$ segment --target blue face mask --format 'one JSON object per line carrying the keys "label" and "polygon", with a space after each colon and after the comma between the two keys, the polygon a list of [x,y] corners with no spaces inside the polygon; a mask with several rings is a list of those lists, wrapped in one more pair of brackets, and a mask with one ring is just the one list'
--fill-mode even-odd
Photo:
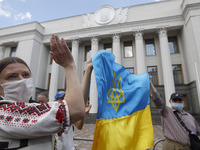
{"label": "blue face mask", "polygon": [[177,109],[175,110],[179,110],[183,109],[184,106],[183,103],[172,103],[172,108]]}

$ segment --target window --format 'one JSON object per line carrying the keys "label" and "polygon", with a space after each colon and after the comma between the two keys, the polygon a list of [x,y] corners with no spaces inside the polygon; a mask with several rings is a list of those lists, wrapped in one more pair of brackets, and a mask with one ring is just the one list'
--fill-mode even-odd
{"label": "window", "polygon": [[51,73],[49,73],[48,80],[48,91],[50,88],[50,83],[51,77]]}
{"label": "window", "polygon": [[52,64],[53,60],[52,56],[50,54],[50,63],[48,64]]}
{"label": "window", "polygon": [[72,51],[72,47],[68,47],[70,51],[71,53]]}
{"label": "window", "polygon": [[146,54],[147,56],[156,55],[156,54],[155,48],[154,39],[147,39],[145,40]]}
{"label": "window", "polygon": [[65,83],[64,88],[67,89],[67,83],[65,78]]}
{"label": "window", "polygon": [[187,98],[185,94],[184,96],[184,107],[187,108],[188,108]]}
{"label": "window", "polygon": [[11,57],[15,57],[16,53],[16,51],[17,47],[11,47],[10,56]]}
{"label": "window", "polygon": [[90,97],[88,95],[88,99],[87,104],[88,104],[92,103],[90,101]]}
{"label": "window", "polygon": [[89,45],[85,46],[85,55],[84,60],[87,61],[91,56],[91,47],[92,46]]}
{"label": "window", "polygon": [[134,67],[129,67],[131,68],[126,68],[130,73],[134,74]]}
{"label": "window", "polygon": [[179,65],[172,65],[173,75],[174,77],[174,81],[175,85],[182,84],[183,84],[183,77],[182,72],[182,68],[181,64],[177,64]]}
{"label": "window", "polygon": [[112,43],[104,43],[103,48],[104,49],[109,51],[112,52]]}
{"label": "window", "polygon": [[177,36],[170,36],[172,37],[168,37],[168,41],[170,52],[171,54],[178,53],[179,53],[179,49],[178,45]]}
{"label": "window", "polygon": [[154,85],[158,85],[158,81],[157,72],[157,66],[148,66],[147,68],[149,75],[151,79],[151,81]]}
{"label": "window", "polygon": [[125,58],[129,57],[133,57],[133,50],[132,41],[125,41],[124,44],[124,56]]}

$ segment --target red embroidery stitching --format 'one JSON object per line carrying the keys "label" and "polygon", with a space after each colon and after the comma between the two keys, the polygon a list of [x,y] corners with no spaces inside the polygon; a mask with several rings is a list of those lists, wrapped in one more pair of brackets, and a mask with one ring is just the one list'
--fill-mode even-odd
{"label": "red embroidery stitching", "polygon": [[36,123],[38,121],[36,120],[32,120],[31,123]]}
{"label": "red embroidery stitching", "polygon": [[25,103],[23,102],[15,102],[17,103],[13,103],[0,106],[0,110],[9,111],[18,113],[23,114],[27,114],[31,115],[31,114],[35,113],[39,116],[43,114],[44,113],[48,112],[51,108],[47,103],[35,106],[33,105],[34,106],[29,105],[25,105]]}
{"label": "red embroidery stitching", "polygon": [[66,111],[65,106],[62,100],[56,100],[60,103],[62,104],[60,105],[56,115],[56,118],[60,124],[61,122],[64,130],[65,129],[67,125],[65,124],[67,124],[66,115]]}
{"label": "red embroidery stitching", "polygon": [[3,120],[4,119],[4,115],[0,115],[0,120]]}
{"label": "red embroidery stitching", "polygon": [[23,121],[24,123],[28,123],[29,121],[29,119],[28,118],[24,118]]}
{"label": "red embroidery stitching", "polygon": [[39,105],[33,105],[27,104],[23,102],[15,102],[17,103],[12,103],[8,104],[0,105],[0,114],[1,112],[0,119],[0,124],[7,126],[12,126],[26,128],[30,128],[31,126],[31,124],[33,124],[37,123],[37,116],[40,116],[44,114],[49,111],[50,111],[51,107],[47,103]]}
{"label": "red embroidery stitching", "polygon": [[16,119],[13,121],[18,122],[22,119],[18,118],[14,118]]}
{"label": "red embroidery stitching", "polygon": [[6,119],[6,121],[12,121],[13,117],[11,116],[7,116]]}

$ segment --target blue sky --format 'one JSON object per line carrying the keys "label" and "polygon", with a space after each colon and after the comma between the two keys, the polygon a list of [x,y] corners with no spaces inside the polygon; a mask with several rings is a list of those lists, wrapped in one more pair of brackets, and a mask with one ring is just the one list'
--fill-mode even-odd
{"label": "blue sky", "polygon": [[163,1],[161,0],[0,0],[0,28],[2,28],[21,24],[35,21],[42,22],[62,18],[79,15],[87,13],[95,12],[98,8],[104,5],[109,5],[113,7],[113,8],[117,8],[135,5],[147,3]]}

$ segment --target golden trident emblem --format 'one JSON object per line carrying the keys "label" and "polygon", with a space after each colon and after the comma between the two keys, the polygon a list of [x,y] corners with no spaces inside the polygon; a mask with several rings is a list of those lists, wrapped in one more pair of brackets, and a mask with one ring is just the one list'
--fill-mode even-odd
{"label": "golden trident emblem", "polygon": [[114,75],[112,80],[110,89],[107,93],[107,103],[112,103],[112,105],[115,111],[117,111],[119,107],[120,103],[125,103],[124,93],[122,89],[122,77],[120,77],[117,83],[117,89],[116,86],[116,74],[114,71]]}

